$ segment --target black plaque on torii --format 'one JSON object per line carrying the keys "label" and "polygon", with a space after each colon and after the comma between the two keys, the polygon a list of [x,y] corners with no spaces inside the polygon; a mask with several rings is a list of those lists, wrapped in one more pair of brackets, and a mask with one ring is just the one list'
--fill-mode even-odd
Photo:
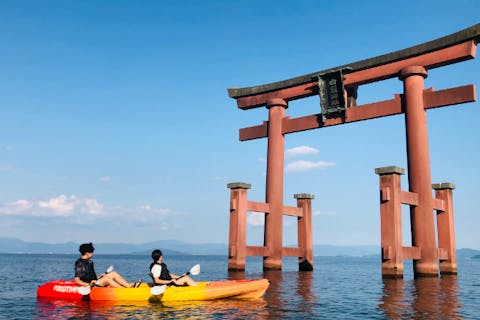
{"label": "black plaque on torii", "polygon": [[320,101],[322,118],[323,122],[332,117],[341,117],[345,119],[346,102],[344,92],[345,92],[345,88],[343,84],[343,74],[352,68],[344,68],[342,69],[338,69],[330,72],[317,75]]}

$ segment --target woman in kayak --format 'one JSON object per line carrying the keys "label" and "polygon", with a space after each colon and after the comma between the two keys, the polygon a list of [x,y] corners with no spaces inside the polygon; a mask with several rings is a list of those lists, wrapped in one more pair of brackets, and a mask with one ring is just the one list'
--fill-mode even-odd
{"label": "woman in kayak", "polygon": [[124,278],[114,271],[104,274],[99,277],[95,273],[93,261],[91,260],[94,250],[92,243],[87,243],[80,245],[79,249],[81,256],[75,263],[75,270],[74,283],[80,286],[108,286],[116,288],[123,287],[137,288],[141,283],[141,279],[140,279],[134,283],[127,282]]}
{"label": "woman in kayak", "polygon": [[162,262],[163,258],[162,251],[158,249],[153,250],[151,255],[154,262],[150,266],[150,271],[155,284],[164,285],[164,284],[168,285],[170,284],[178,286],[196,286],[196,282],[187,275],[183,275],[179,276],[171,273],[168,269],[166,264]]}

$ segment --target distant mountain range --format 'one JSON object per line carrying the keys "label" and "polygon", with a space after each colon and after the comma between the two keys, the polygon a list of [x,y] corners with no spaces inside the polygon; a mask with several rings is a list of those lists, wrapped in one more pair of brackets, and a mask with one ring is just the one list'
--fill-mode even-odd
{"label": "distant mountain range", "polygon": [[[162,240],[158,241],[139,244],[117,243],[94,243],[96,254],[128,254],[149,255],[153,249],[159,248],[167,255],[227,255],[228,250],[227,244],[213,243],[194,244],[175,240]],[[21,253],[44,254],[54,253],[55,254],[78,254],[79,243],[69,242],[58,244],[52,244],[37,242],[28,242],[15,238],[0,238],[0,253]],[[380,250],[378,246],[374,246],[360,245],[356,246],[314,245],[314,256],[372,256],[379,255]],[[470,249],[457,249],[457,258],[478,258],[475,256],[480,256],[480,250]]]}
{"label": "distant mountain range", "polygon": [[[140,254],[138,255],[150,254],[153,249],[161,249],[164,254],[173,255],[212,255],[225,254],[228,246],[220,244],[194,244],[173,240],[163,240],[159,241],[139,244],[123,243],[93,243],[97,254]],[[67,254],[77,254],[80,243],[69,242],[58,244],[53,244],[37,242],[28,242],[15,238],[0,238],[0,253],[44,253]]]}

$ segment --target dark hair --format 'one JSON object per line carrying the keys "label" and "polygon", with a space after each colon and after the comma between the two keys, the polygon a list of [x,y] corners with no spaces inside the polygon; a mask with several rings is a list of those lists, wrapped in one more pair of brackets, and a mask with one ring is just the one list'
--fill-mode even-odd
{"label": "dark hair", "polygon": [[153,250],[151,256],[154,261],[156,261],[163,255],[161,250],[157,249],[155,250]]}
{"label": "dark hair", "polygon": [[79,250],[82,255],[86,254],[87,253],[92,253],[94,252],[94,248],[92,243],[91,242],[89,243],[85,243],[80,245]]}

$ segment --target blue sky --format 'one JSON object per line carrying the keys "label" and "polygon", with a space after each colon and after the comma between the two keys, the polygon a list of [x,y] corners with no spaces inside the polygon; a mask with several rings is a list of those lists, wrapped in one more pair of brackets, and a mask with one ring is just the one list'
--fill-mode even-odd
{"label": "blue sky", "polygon": [[[69,241],[120,242],[137,243],[167,239],[195,242],[228,242],[229,198],[228,182],[250,182],[249,200],[265,201],[266,139],[239,142],[237,129],[260,124],[269,117],[265,108],[243,111],[228,97],[227,88],[250,86],[277,81],[376,56],[442,37],[478,23],[479,1],[449,1],[354,1],[0,1],[0,236],[57,243]],[[379,244],[380,238],[377,167],[395,165],[406,168],[404,119],[402,115],[286,135],[285,205],[295,205],[293,193],[314,193],[313,237],[316,244]],[[480,249],[479,170],[480,107],[477,102],[428,111],[428,122],[432,177],[433,182],[455,182],[454,200],[457,246]],[[480,64],[477,59],[430,71],[425,86],[443,89],[479,82]],[[359,104],[389,99],[402,90],[400,80],[392,80],[360,87]],[[286,114],[294,117],[319,113],[319,98],[313,97],[291,103]],[[249,244],[260,245],[263,238],[262,218],[251,215],[247,232]],[[295,244],[296,230],[294,217],[284,218],[284,245]],[[404,208],[404,229],[409,230],[408,210]],[[405,175],[402,181],[404,190],[409,189]],[[404,244],[409,245],[409,235],[405,232]]]}

